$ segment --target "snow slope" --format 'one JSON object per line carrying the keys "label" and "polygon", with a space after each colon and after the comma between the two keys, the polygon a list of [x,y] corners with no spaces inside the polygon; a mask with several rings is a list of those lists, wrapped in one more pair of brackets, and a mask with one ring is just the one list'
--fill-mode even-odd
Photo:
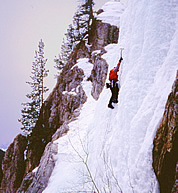
{"label": "snow slope", "polygon": [[105,12],[97,18],[109,23],[114,22],[120,27],[120,32],[119,43],[105,46],[107,53],[102,56],[108,63],[110,68],[117,64],[119,57],[120,47],[124,47],[123,56],[124,60],[120,68],[120,72],[119,76],[121,85],[119,96],[119,102],[113,110],[106,108],[110,97],[110,91],[104,88],[97,102],[90,96],[91,86],[90,82],[86,81],[92,66],[87,59],[79,60],[77,65],[85,70],[86,79],[82,82],[88,97],[87,102],[83,105],[79,119],[69,124],[70,129],[67,135],[55,141],[58,145],[58,154],[56,157],[56,165],[49,181],[48,187],[44,191],[44,193],[78,192],[91,191],[95,185],[95,192],[110,192],[115,193],[119,192],[128,193],[132,192],[137,193],[159,192],[158,185],[152,167],[152,144],[155,133],[163,114],[166,101],[169,93],[173,84],[178,66],[178,21],[178,0],[148,0],[128,0],[126,8],[118,2],[112,1],[105,4],[103,8]]}

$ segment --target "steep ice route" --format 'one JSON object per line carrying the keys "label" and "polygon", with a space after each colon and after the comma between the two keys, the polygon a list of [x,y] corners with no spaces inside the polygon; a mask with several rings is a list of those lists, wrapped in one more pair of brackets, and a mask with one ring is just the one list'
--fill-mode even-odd
{"label": "steep ice route", "polygon": [[[124,60],[121,66],[119,75],[121,84],[121,88],[119,94],[119,103],[114,105],[114,109],[108,109],[107,106],[111,94],[109,89],[104,88],[98,101],[94,100],[91,95],[91,84],[84,79],[83,85],[88,97],[87,102],[83,105],[79,119],[69,124],[69,131],[67,135],[57,140],[58,148],[58,154],[56,157],[56,164],[48,185],[44,192],[46,193],[51,192],[57,193],[74,191],[91,190],[92,183],[86,182],[88,174],[84,165],[76,152],[83,157],[88,156],[88,165],[98,188],[102,191],[112,189],[112,192],[120,192],[121,188],[123,193],[146,193],[150,192],[155,193],[159,192],[158,185],[152,167],[152,145],[155,133],[163,114],[167,98],[169,94],[176,75],[178,60],[178,26],[177,5],[176,1],[162,0],[155,1],[153,0],[128,0],[125,10],[118,20],[120,28],[119,44],[112,44],[105,47],[107,53],[102,56],[107,62],[110,69],[116,65],[120,56],[120,47],[124,47],[124,51],[123,56]],[[89,73],[91,66],[87,59],[79,60],[79,67],[85,66],[84,72]],[[107,7],[110,15],[113,11]],[[105,6],[112,6],[112,2]],[[108,176],[110,185],[107,184]],[[116,12],[114,12],[114,17],[116,16]],[[104,20],[108,17],[104,16]]]}

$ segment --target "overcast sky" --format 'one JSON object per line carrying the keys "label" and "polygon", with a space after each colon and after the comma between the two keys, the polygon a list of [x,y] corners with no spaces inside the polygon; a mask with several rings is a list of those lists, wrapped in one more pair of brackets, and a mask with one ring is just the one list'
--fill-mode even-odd
{"label": "overcast sky", "polygon": [[[22,108],[21,103],[27,101],[25,95],[30,92],[30,86],[25,82],[30,80],[32,63],[34,60],[34,53],[38,46],[38,42],[43,39],[45,46],[45,58],[48,58],[47,67],[50,71],[49,77],[46,78],[48,87],[52,90],[56,82],[56,81],[53,77],[56,71],[53,67],[55,65],[53,61],[54,57],[58,55],[63,37],[68,25],[72,23],[72,18],[76,9],[77,4],[77,0],[0,0],[0,148],[6,148],[13,140],[16,135],[22,131],[20,130],[21,124],[17,122],[21,115],[21,110]],[[95,9],[98,10],[107,0],[95,0]]]}

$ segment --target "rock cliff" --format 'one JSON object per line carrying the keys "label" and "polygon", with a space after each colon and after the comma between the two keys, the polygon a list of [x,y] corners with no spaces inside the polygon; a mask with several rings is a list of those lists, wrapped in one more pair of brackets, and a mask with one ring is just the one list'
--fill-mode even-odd
{"label": "rock cliff", "polygon": [[[50,176],[55,164],[55,155],[57,152],[57,147],[54,142],[54,141],[68,132],[68,123],[75,119],[79,116],[82,105],[87,101],[87,97],[82,85],[83,78],[86,78],[92,82],[92,95],[95,100],[99,99],[99,95],[104,87],[108,69],[108,65],[102,56],[105,52],[103,47],[111,43],[117,43],[118,40],[119,30],[116,26],[112,26],[109,24],[103,23],[98,20],[94,20],[89,35],[89,45],[86,45],[84,41],[81,41],[72,52],[68,61],[57,80],[57,83],[54,89],[42,106],[39,118],[33,131],[28,139],[30,143],[26,156],[25,165],[25,172],[24,169],[24,160],[22,160],[23,171],[17,179],[15,170],[16,167],[13,166],[13,162],[10,162],[11,157],[10,153],[6,153],[6,160],[10,160],[8,165],[4,163],[3,171],[5,174],[2,186],[4,192],[11,192],[11,189],[20,193],[25,192],[33,192],[37,193],[43,191],[47,185]],[[93,64],[93,69],[89,77],[85,77],[83,70],[77,66],[74,66],[79,58],[88,58],[89,62]],[[19,151],[24,152],[24,148],[19,146]],[[12,171],[14,177],[11,178],[7,177],[12,175]],[[9,185],[15,182],[15,186]],[[14,146],[13,142],[10,146]],[[5,183],[8,178],[10,180]]]}
{"label": "rock cliff", "polygon": [[14,139],[14,140],[8,148],[5,154],[5,156],[2,165],[3,172],[3,176],[1,184],[1,188],[2,192],[7,193],[12,193],[16,192],[22,181],[24,174],[25,168],[24,153],[27,143],[26,137],[25,137],[20,134]]}
{"label": "rock cliff", "polygon": [[177,193],[178,191],[177,180],[178,182],[178,129],[177,125],[178,121],[177,117],[178,111],[178,74],[177,72],[177,76],[173,86],[172,91],[169,96],[167,102],[165,109],[165,110],[162,121],[158,129],[154,140],[153,157],[153,167],[159,182],[160,188],[160,192],[163,193]]}

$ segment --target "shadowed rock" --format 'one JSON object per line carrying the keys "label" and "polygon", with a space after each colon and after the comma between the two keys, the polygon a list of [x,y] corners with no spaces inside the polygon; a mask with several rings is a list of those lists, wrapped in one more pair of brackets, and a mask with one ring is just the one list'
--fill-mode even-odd
{"label": "shadowed rock", "polygon": [[177,116],[178,112],[178,74],[177,72],[177,76],[173,86],[172,91],[169,96],[166,105],[165,110],[162,121],[158,129],[154,140],[153,157],[153,167],[159,182],[160,188],[160,192],[163,193],[177,193],[178,191],[177,187],[178,175],[178,128],[177,126],[178,120]]}
{"label": "shadowed rock", "polygon": [[11,143],[6,152],[5,155],[2,165],[3,172],[3,176],[1,185],[1,189],[2,189],[4,193],[12,193],[16,192],[16,191],[20,185],[23,179],[25,169],[24,152],[25,149],[27,144],[27,140],[26,137],[20,134],[14,139],[13,143]]}

